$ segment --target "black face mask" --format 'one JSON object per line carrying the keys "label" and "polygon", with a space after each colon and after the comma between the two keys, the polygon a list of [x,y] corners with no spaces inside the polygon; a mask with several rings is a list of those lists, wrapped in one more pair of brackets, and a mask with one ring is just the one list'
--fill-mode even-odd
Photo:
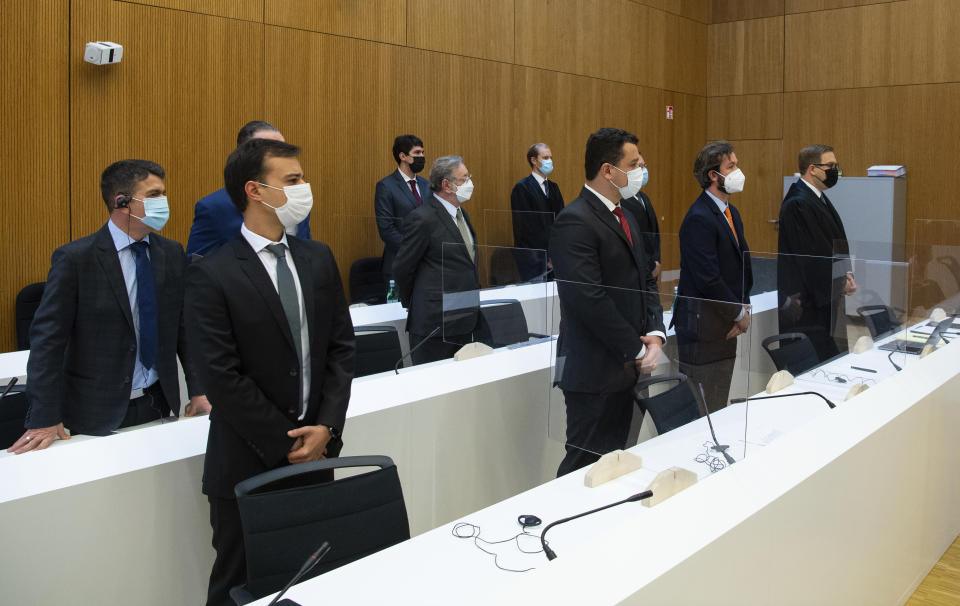
{"label": "black face mask", "polygon": [[832,188],[838,182],[839,174],[839,168],[831,168],[825,170],[825,178],[823,181],[824,186],[827,188]]}
{"label": "black face mask", "polygon": [[420,172],[424,169],[425,165],[425,157],[421,156],[419,157],[414,157],[412,163],[410,167],[415,174]]}

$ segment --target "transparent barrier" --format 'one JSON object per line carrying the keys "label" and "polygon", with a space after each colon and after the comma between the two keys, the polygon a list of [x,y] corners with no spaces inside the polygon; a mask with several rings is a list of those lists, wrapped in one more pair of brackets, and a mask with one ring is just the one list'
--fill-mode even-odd
{"label": "transparent barrier", "polygon": [[761,280],[777,285],[775,291],[752,296],[753,320],[748,337],[751,341],[753,384],[762,389],[776,371],[785,370],[795,377],[796,383],[820,394],[835,404],[843,401],[854,388],[870,387],[907,365],[916,346],[907,342],[913,339],[905,328],[909,267],[908,263],[837,256],[828,257],[752,252],[745,257],[744,268],[752,273],[754,282]]}
{"label": "transparent barrier", "polygon": [[344,283],[345,292],[349,303],[354,304],[375,305],[385,303],[387,293],[387,280],[383,271],[384,242],[381,238],[379,225],[380,221],[376,217],[359,215],[335,215],[319,219],[324,225],[323,232],[331,235],[327,243],[336,253],[336,260],[342,275],[346,276]]}
{"label": "transparent barrier", "polygon": [[[549,261],[543,266],[542,261],[548,245],[550,232],[555,216],[553,212],[533,211],[515,211],[484,209],[482,217],[482,225],[480,241],[483,245],[505,251],[490,258],[488,286],[494,286],[526,282],[544,281],[552,278]],[[487,267],[481,267],[482,274]]]}
{"label": "transparent barrier", "polygon": [[[660,292],[627,289],[592,283],[557,280],[557,290],[562,312],[561,332],[554,349],[555,367],[549,390],[549,436],[565,444],[566,456],[558,468],[559,475],[590,464],[607,452],[634,446],[637,442],[634,431],[647,415],[660,435],[671,433],[659,443],[668,445],[663,465],[675,464],[711,473],[706,462],[728,464],[727,459],[738,460],[745,455],[746,404],[729,405],[731,399],[743,398],[762,388],[750,385],[750,341],[740,336],[737,320],[743,320],[741,304],[677,296],[671,322],[664,326]],[[640,338],[658,330],[666,332],[668,340],[655,360],[649,350],[638,360],[637,355],[647,346]]]}
{"label": "transparent barrier", "polygon": [[941,308],[951,315],[960,311],[960,221],[944,220],[918,219],[912,225],[912,244],[908,249],[908,259],[911,264],[909,306],[911,316],[918,317],[927,316],[934,308]]}

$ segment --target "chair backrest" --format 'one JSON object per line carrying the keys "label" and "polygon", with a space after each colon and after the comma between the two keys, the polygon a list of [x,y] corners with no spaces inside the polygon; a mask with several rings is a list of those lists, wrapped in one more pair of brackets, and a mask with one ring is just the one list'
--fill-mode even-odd
{"label": "chair backrest", "polygon": [[24,426],[28,408],[28,401],[24,392],[25,386],[18,385],[8,394],[0,400],[0,450],[5,449],[12,445],[25,431]]}
{"label": "chair backrest", "polygon": [[[405,540],[410,536],[407,514],[396,466],[386,455],[326,459],[272,470],[239,483],[235,489],[242,524],[247,566],[247,591],[257,598],[279,590],[293,577],[307,558],[324,541],[329,541],[331,549],[327,556],[306,578],[318,575]],[[379,469],[334,480],[330,479],[331,470],[374,466]]]}
{"label": "chair backrest", "polygon": [[349,278],[350,294],[350,303],[364,302],[371,305],[385,303],[386,299],[386,288],[382,271],[382,259],[378,257],[357,259],[351,266]]}
{"label": "chair backrest", "polygon": [[355,326],[354,330],[356,338],[355,377],[359,377],[392,370],[397,361],[402,357],[402,352],[398,332],[394,326],[385,325],[381,326]]}
{"label": "chair backrest", "polygon": [[491,347],[503,347],[514,344],[528,341],[530,336],[522,306],[518,300],[512,299],[495,299],[491,300],[481,301],[480,311],[491,333]]}
{"label": "chair backrest", "polygon": [[509,248],[495,247],[490,255],[489,270],[489,277],[488,281],[490,287],[518,284],[521,280],[517,265],[515,258],[515,249]]}
{"label": "chair backrest", "polygon": [[885,305],[868,305],[857,308],[857,312],[864,321],[874,339],[878,338],[902,328],[902,325],[894,309]]}
{"label": "chair backrest", "polygon": [[806,333],[792,332],[770,336],[762,340],[762,346],[767,352],[773,361],[778,371],[784,369],[796,376],[818,365],[820,361],[812,343]]}
{"label": "chair backrest", "polygon": [[15,305],[15,321],[17,341],[17,346],[19,350],[26,350],[30,348],[29,343],[29,334],[31,323],[42,298],[45,287],[45,281],[28,285],[21,289],[17,295]]}
{"label": "chair backrest", "polygon": [[[643,410],[649,412],[659,434],[663,434],[697,419],[701,416],[700,410],[685,374],[679,373],[670,375],[643,376],[636,383],[634,389],[634,395],[637,405]],[[649,396],[649,387],[662,383],[676,383],[673,387],[655,396]]]}

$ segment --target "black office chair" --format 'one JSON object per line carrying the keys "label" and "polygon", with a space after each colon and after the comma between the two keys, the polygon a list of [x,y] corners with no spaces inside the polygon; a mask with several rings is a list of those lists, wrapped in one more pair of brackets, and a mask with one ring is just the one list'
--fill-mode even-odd
{"label": "black office chair", "polygon": [[489,281],[489,287],[504,286],[518,284],[521,280],[515,257],[516,249],[495,247],[490,255],[489,270]]}
{"label": "black office chair", "polygon": [[[650,414],[659,434],[663,434],[689,423],[699,418],[701,414],[697,401],[685,374],[678,373],[670,375],[646,376],[640,377],[634,387],[634,397],[638,407]],[[668,382],[677,382],[673,387],[655,396],[648,396],[650,386]]]}
{"label": "black office chair", "polygon": [[15,322],[18,350],[29,350],[29,333],[31,324],[42,297],[45,287],[45,282],[40,282],[27,285],[19,291],[16,297],[15,306]]}
{"label": "black office chair", "polygon": [[351,266],[349,278],[350,294],[350,303],[365,303],[369,305],[381,304],[386,302],[386,293],[382,265],[382,259],[378,257],[357,259]]}
{"label": "black office chair", "polygon": [[792,375],[796,376],[819,364],[818,356],[812,342],[806,334],[797,332],[790,332],[771,336],[764,339],[761,344],[773,361],[778,371],[787,369]]}
{"label": "black office chair", "polygon": [[[230,594],[236,605],[245,604],[280,590],[297,572],[306,559],[326,540],[331,544],[331,551],[306,578],[329,571],[410,538],[408,519],[397,469],[392,460],[385,456],[359,456],[327,459],[275,469],[239,483],[235,489],[242,524],[247,566],[247,583],[231,589]],[[332,470],[373,466],[380,469],[331,481]]]}
{"label": "black office chair", "polygon": [[856,310],[858,314],[864,321],[871,334],[873,339],[885,336],[903,328],[902,324],[899,319],[895,310],[887,305],[868,305],[860,307]]}
{"label": "black office chair", "polygon": [[380,326],[353,326],[356,338],[355,376],[360,377],[394,369],[396,363],[402,356],[401,347],[397,328],[387,325]]}
{"label": "black office chair", "polygon": [[[19,439],[25,430],[24,426],[28,409],[28,404],[25,392],[26,385],[16,385],[7,395],[0,400],[0,449],[6,449]],[[6,383],[0,387],[0,394],[6,387]]]}
{"label": "black office chair", "polygon": [[496,348],[526,342],[533,338],[543,338],[548,335],[529,332],[523,308],[519,301],[514,299],[492,299],[480,302],[480,311],[490,331],[490,346]]}

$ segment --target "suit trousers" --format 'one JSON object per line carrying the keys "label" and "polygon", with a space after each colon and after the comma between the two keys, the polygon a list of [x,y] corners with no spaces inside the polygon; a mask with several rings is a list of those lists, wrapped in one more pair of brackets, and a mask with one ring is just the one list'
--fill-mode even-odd
{"label": "suit trousers", "polygon": [[567,391],[563,391],[564,395],[567,421],[566,430],[566,454],[559,466],[557,473],[558,477],[596,462],[603,454],[626,447],[635,403],[631,388],[621,392],[597,394]]}
{"label": "suit trousers", "polygon": [[216,558],[209,578],[207,606],[234,606],[228,592],[232,587],[246,583],[246,560],[240,515],[237,500],[207,496],[210,507],[210,521],[213,531],[212,544],[216,552]]}

